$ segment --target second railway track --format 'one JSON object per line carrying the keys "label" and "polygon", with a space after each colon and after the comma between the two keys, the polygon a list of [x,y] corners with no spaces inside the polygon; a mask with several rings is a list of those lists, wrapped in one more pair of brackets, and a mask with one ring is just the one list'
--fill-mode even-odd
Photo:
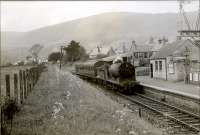
{"label": "second railway track", "polygon": [[191,133],[192,134],[196,134],[200,132],[200,116],[189,112],[174,106],[164,103],[164,102],[153,99],[140,94],[137,94],[132,96],[128,96],[117,93],[117,94],[130,101],[137,104],[142,107],[150,110],[157,114],[156,118],[162,120],[160,121],[165,121],[167,125],[173,128],[173,132],[170,133],[183,134],[187,134]]}

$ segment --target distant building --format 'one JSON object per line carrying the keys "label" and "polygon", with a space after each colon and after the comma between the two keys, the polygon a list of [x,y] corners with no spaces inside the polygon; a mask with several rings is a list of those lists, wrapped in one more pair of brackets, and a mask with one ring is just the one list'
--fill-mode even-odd
{"label": "distant building", "polygon": [[112,56],[116,54],[113,48],[111,47],[98,47],[98,46],[95,48],[90,52],[89,53],[89,58],[92,59],[97,58],[99,56],[105,57],[110,56]]}
{"label": "distant building", "polygon": [[150,62],[150,67],[151,71],[150,76],[153,78],[158,78],[166,80],[175,81],[183,81],[187,82],[196,83],[200,82],[200,47],[199,42],[193,42],[192,40],[186,39],[188,40],[178,40],[169,44],[167,44],[160,49],[156,54],[151,57]]}

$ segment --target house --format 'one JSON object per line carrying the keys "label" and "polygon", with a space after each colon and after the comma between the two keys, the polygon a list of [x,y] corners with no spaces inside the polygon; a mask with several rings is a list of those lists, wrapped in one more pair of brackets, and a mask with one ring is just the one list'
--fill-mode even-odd
{"label": "house", "polygon": [[92,49],[93,50],[89,52],[89,57],[90,59],[94,59],[98,57],[104,57],[111,56],[116,54],[113,48],[111,47],[101,47],[97,46],[96,48]]}
{"label": "house", "polygon": [[194,51],[197,51],[199,49],[198,54],[196,54],[196,57],[198,57],[196,60],[195,58],[191,64],[190,77],[189,76],[190,82],[190,83],[199,84],[200,84],[200,40],[195,40],[193,43],[199,48]]}
{"label": "house", "polygon": [[134,40],[121,40],[113,42],[109,45],[113,47],[116,54],[128,54],[127,60],[136,66],[148,66],[150,62],[149,61],[151,56],[158,52],[158,51],[167,41],[167,39],[165,38],[153,39],[155,38],[149,38],[151,39],[142,44],[140,43],[141,44],[136,43]]}
{"label": "house", "polygon": [[153,42],[153,41],[146,43],[143,45],[139,45],[135,43],[135,41],[132,42],[132,46],[131,49],[130,49],[133,56],[134,61],[134,65],[137,66],[148,66],[150,63],[150,58],[158,52],[161,47],[165,44],[164,40],[159,39],[158,42]]}
{"label": "house", "polygon": [[185,39],[187,40],[178,40],[173,42],[169,44],[164,45],[156,54],[151,57],[150,62],[150,69],[151,71],[150,76],[153,78],[158,78],[166,80],[175,81],[184,81],[193,83],[197,83],[200,82],[200,45],[189,39]]}

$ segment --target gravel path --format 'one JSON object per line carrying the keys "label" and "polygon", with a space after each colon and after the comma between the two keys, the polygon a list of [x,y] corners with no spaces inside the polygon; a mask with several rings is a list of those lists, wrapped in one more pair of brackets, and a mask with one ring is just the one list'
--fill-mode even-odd
{"label": "gravel path", "polygon": [[13,127],[12,134],[15,135],[119,135],[158,135],[162,134],[162,131],[158,129],[153,127],[149,124],[140,118],[130,110],[117,103],[112,100],[102,92],[68,72],[61,71],[55,66],[49,66],[47,72],[43,72],[37,84],[24,104],[20,112],[18,113],[13,122]]}

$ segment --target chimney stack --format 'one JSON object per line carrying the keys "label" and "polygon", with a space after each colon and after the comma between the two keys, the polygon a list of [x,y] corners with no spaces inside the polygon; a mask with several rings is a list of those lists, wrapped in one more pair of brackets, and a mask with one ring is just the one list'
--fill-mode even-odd
{"label": "chimney stack", "polygon": [[132,42],[133,49],[136,50],[136,41],[134,39]]}

